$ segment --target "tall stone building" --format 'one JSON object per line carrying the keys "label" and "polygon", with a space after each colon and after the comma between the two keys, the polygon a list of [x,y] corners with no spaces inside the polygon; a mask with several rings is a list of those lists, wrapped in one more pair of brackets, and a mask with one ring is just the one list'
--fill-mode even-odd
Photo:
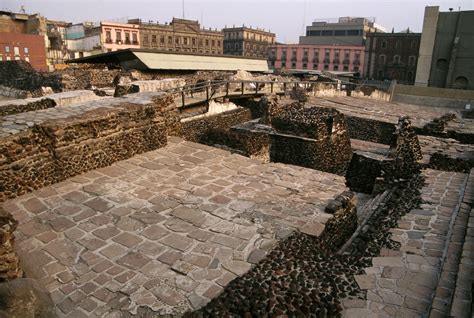
{"label": "tall stone building", "polygon": [[463,11],[439,12],[439,6],[427,6],[425,10],[422,35],[421,39],[415,85],[445,88],[474,89],[474,11]]}
{"label": "tall stone building", "polygon": [[243,26],[241,27],[223,28],[224,38],[224,54],[229,55],[233,55],[262,58],[267,58],[268,52],[268,47],[275,43],[275,34],[271,32],[260,29],[255,29]]}
{"label": "tall stone building", "polygon": [[300,44],[323,45],[365,45],[366,34],[370,32],[385,32],[385,28],[375,23],[375,18],[355,17],[341,17],[337,19],[320,19],[313,22],[311,26],[307,26],[305,36],[301,36],[299,42]]}
{"label": "tall stone building", "polygon": [[367,33],[365,60],[365,76],[371,79],[384,80],[396,80],[401,83],[406,84],[413,84],[415,79],[416,70],[421,33],[411,33],[408,29],[399,33]]}
{"label": "tall stone building", "polygon": [[129,23],[139,24],[140,33],[140,48],[153,49],[164,51],[183,52],[223,55],[223,35],[221,31],[202,28],[198,21],[189,20],[183,19],[173,18],[172,22],[163,24],[155,23],[147,23],[137,19],[129,20]]}

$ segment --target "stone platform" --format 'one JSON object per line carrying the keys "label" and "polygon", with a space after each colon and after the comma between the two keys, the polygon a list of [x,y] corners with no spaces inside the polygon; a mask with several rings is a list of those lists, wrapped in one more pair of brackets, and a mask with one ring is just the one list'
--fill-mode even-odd
{"label": "stone platform", "polygon": [[310,169],[280,164],[262,164],[257,161],[221,150],[172,138],[166,147],[115,163],[108,167],[89,172],[6,202],[2,206],[20,222],[16,234],[17,251],[27,276],[38,279],[50,291],[59,315],[71,317],[95,317],[113,313],[136,313],[139,306],[147,306],[160,314],[178,314],[201,307],[219,294],[230,281],[248,271],[252,264],[262,259],[279,240],[287,237],[297,229],[312,235],[319,235],[332,215],[323,212],[329,201],[345,190],[344,178]]}

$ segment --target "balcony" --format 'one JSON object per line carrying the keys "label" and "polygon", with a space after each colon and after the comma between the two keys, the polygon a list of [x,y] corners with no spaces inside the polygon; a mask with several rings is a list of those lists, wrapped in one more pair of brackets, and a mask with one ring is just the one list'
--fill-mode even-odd
{"label": "balcony", "polygon": [[131,41],[132,45],[139,45],[139,42],[137,41],[132,41],[132,43]]}
{"label": "balcony", "polygon": [[126,39],[124,43],[130,45],[131,43],[131,41]]}
{"label": "balcony", "polygon": [[343,62],[344,65],[346,65],[350,64],[350,60],[348,59],[344,59]]}
{"label": "balcony", "polygon": [[333,64],[340,64],[340,60],[338,59],[334,59],[333,62]]}
{"label": "balcony", "polygon": [[329,58],[325,58],[324,60],[324,64],[329,64],[330,63],[330,59]]}
{"label": "balcony", "polygon": [[353,63],[354,66],[359,65],[360,65],[360,61],[358,60],[354,60]]}
{"label": "balcony", "polygon": [[113,43],[112,39],[111,38],[107,38],[105,41],[105,43],[109,43],[109,44]]}

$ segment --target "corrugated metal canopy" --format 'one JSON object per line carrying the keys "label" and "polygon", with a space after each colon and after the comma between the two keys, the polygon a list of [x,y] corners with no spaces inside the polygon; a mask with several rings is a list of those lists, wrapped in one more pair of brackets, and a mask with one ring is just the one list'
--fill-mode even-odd
{"label": "corrugated metal canopy", "polygon": [[222,56],[199,54],[178,53],[154,51],[139,49],[127,49],[113,52],[95,55],[67,61],[70,63],[120,63],[125,68],[131,68],[157,70],[211,70],[230,71],[243,70],[253,72],[264,72],[269,71],[267,61],[264,59],[248,58],[232,56]]}

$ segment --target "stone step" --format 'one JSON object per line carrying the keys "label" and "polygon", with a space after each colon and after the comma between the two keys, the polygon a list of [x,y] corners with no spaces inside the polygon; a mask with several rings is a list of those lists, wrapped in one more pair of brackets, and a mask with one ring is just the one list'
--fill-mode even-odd
{"label": "stone step", "polygon": [[[450,313],[451,309],[455,309],[458,313],[462,313],[458,310],[465,307],[457,300],[454,308],[453,308],[452,303],[456,297],[453,298],[457,283],[457,278],[463,277],[468,269],[469,271],[469,266],[461,266],[460,262],[467,229],[469,216],[471,208],[470,204],[466,201],[472,197],[474,188],[474,176],[471,170],[462,190],[458,205],[453,212],[450,222],[450,226],[446,238],[445,247],[441,264],[439,279],[431,305],[429,317],[442,317],[446,316]],[[463,274],[459,275],[461,270]]]}
{"label": "stone step", "polygon": [[472,302],[473,298],[474,268],[474,211],[473,207],[474,197],[474,169],[472,169],[466,187],[462,203],[460,209],[460,213],[463,222],[458,231],[464,232],[464,235],[453,233],[452,243],[454,239],[464,240],[460,246],[456,260],[457,264],[457,272],[456,279],[449,310],[450,316],[457,317],[471,317],[473,313]]}

